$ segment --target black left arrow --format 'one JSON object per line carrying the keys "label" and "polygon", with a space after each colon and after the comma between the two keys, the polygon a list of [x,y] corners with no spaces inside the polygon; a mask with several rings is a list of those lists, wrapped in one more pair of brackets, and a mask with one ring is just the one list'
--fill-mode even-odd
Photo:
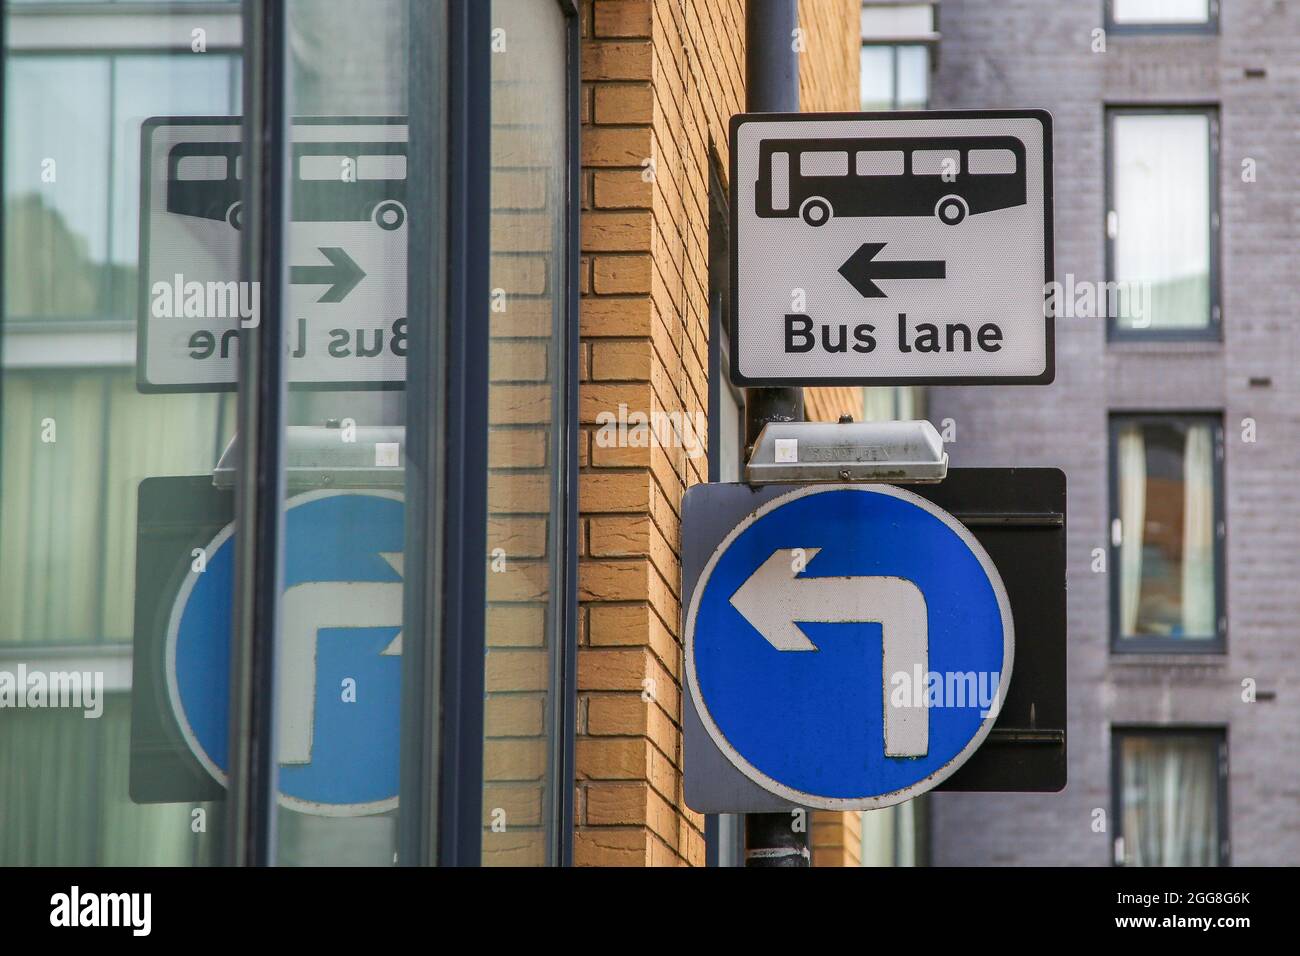
{"label": "black left arrow", "polygon": [[330,265],[292,266],[290,273],[290,284],[315,285],[329,285],[328,289],[318,298],[317,302],[336,303],[342,301],[363,278],[367,275],[343,249],[336,247],[318,247],[319,251],[329,260]]}
{"label": "black left arrow", "polygon": [[875,256],[885,247],[886,243],[863,243],[837,271],[864,297],[871,298],[887,297],[886,293],[872,280],[913,279],[943,279],[946,275],[946,262],[942,260],[875,260]]}

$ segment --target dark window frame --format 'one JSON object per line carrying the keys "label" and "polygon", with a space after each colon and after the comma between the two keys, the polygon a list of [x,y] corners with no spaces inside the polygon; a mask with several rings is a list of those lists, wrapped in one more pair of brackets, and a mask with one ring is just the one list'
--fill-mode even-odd
{"label": "dark window frame", "polygon": [[1115,859],[1115,841],[1123,839],[1123,758],[1122,744],[1125,738],[1182,737],[1203,737],[1217,741],[1217,766],[1216,809],[1218,832],[1217,867],[1231,866],[1229,759],[1229,726],[1217,724],[1113,724],[1111,728],[1110,766],[1112,835],[1109,855],[1111,867],[1122,867],[1123,863]]}
{"label": "dark window frame", "polygon": [[1167,23],[1158,21],[1130,22],[1117,22],[1114,18],[1114,9],[1116,0],[1104,0],[1105,29],[1108,34],[1119,35],[1219,35],[1220,0],[1209,0],[1207,18],[1204,22]]}
{"label": "dark window frame", "polygon": [[1119,116],[1205,115],[1208,122],[1207,144],[1209,180],[1209,282],[1208,323],[1204,328],[1136,329],[1121,328],[1107,309],[1107,344],[1127,342],[1157,341],[1161,342],[1182,341],[1222,342],[1224,325],[1221,294],[1222,276],[1221,236],[1222,232],[1220,168],[1221,118],[1218,104],[1207,103],[1169,104],[1137,104],[1105,103],[1104,108],[1104,206],[1102,212],[1102,236],[1104,244],[1105,279],[1107,283],[1115,281],[1115,240],[1109,236],[1108,219],[1115,203],[1115,181],[1114,122]]}
{"label": "dark window frame", "polygon": [[[1187,410],[1173,411],[1113,410],[1108,417],[1108,512],[1107,531],[1108,553],[1110,650],[1112,654],[1203,655],[1222,655],[1227,653],[1226,560],[1225,464],[1226,450],[1222,410]],[[1115,543],[1109,529],[1118,517],[1120,484],[1118,453],[1118,438],[1122,426],[1128,424],[1168,424],[1172,422],[1210,424],[1213,428],[1214,449],[1213,462],[1214,585],[1216,604],[1216,633],[1210,640],[1167,637],[1126,637],[1121,633],[1120,600],[1122,581],[1119,547]]]}
{"label": "dark window frame", "polygon": [[565,120],[567,129],[567,193],[565,205],[566,283],[563,327],[558,333],[566,342],[565,364],[557,376],[558,397],[553,407],[565,409],[565,427],[556,431],[562,465],[563,493],[555,514],[564,516],[564,529],[555,536],[555,545],[561,549],[555,570],[558,593],[564,596],[554,602],[556,645],[560,653],[553,661],[552,710],[558,741],[552,752],[553,796],[552,809],[556,840],[551,853],[558,866],[572,866],[576,836],[574,798],[576,773],[578,620],[580,611],[577,598],[578,564],[578,473],[579,417],[580,288],[581,106],[581,20],[576,0],[557,0],[566,18],[567,95]]}

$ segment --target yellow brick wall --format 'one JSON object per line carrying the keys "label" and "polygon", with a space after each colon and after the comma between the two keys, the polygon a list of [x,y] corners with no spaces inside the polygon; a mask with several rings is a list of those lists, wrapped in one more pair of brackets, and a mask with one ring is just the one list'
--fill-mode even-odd
{"label": "yellow brick wall", "polygon": [[[744,0],[582,0],[582,219],[581,386],[578,716],[575,862],[581,865],[701,865],[704,861],[703,817],[684,806],[681,770],[680,502],[686,487],[707,479],[707,459],[687,442],[610,445],[600,415],[685,413],[706,443],[708,330],[708,225],[710,165],[727,170],[727,122],[744,104]],[[856,0],[804,0],[799,6],[804,39],[800,79],[806,109],[851,109],[858,89]],[[826,390],[810,403],[819,415],[861,414],[857,390]]]}

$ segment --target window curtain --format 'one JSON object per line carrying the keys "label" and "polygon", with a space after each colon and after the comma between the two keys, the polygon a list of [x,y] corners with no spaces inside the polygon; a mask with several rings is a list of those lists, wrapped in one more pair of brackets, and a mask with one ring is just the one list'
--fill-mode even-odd
{"label": "window curtain", "polygon": [[1135,314],[1133,301],[1126,295],[1118,319],[1122,327],[1153,328],[1205,328],[1209,323],[1209,265],[1210,261],[1209,208],[1209,119],[1204,113],[1174,113],[1162,115],[1141,114],[1116,116],[1114,123],[1114,198],[1116,217],[1114,278],[1120,282],[1149,283],[1151,315]]}
{"label": "window curtain", "polygon": [[5,547],[0,578],[0,643],[91,643],[132,640],[138,482],[147,476],[200,474],[211,471],[229,430],[233,396],[138,394],[130,371],[95,369],[87,372],[7,371],[5,384],[3,481],[5,492],[0,507],[0,535]]}
{"label": "window curtain", "polygon": [[211,855],[217,814],[208,806],[204,832],[193,832],[191,812],[198,804],[134,804],[128,793],[129,767],[130,706],[127,694],[108,695],[103,715],[96,719],[85,719],[79,709],[5,711],[0,738],[0,866],[49,865],[186,865],[205,862]]}
{"label": "window curtain", "polygon": [[1131,636],[1136,633],[1139,602],[1142,579],[1142,565],[1147,483],[1145,442],[1141,425],[1126,425],[1120,432],[1118,443],[1119,489],[1120,501],[1120,612],[1121,636]]}
{"label": "window curtain", "polygon": [[1123,745],[1123,828],[1126,864],[1136,866],[1212,866],[1218,864],[1218,794],[1217,741],[1212,738],[1173,737],[1125,738]]}
{"label": "window curtain", "polygon": [[1188,427],[1184,456],[1184,506],[1182,580],[1182,636],[1195,639],[1210,639],[1217,635],[1216,600],[1214,581],[1214,536],[1213,435],[1210,424],[1197,424]]}

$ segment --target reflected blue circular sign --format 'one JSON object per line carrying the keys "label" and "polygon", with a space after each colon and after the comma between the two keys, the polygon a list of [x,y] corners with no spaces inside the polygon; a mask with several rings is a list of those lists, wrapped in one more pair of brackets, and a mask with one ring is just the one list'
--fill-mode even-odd
{"label": "reflected blue circular sign", "polygon": [[[285,518],[284,586],[277,665],[276,702],[280,803],[286,807],[308,813],[339,816],[378,813],[397,805],[404,506],[400,494],[380,491],[329,490],[308,492],[288,500]],[[166,655],[169,698],[181,732],[198,761],[224,786],[228,764],[230,638],[235,541],[233,523],[220,531],[182,583],[169,620]]]}

